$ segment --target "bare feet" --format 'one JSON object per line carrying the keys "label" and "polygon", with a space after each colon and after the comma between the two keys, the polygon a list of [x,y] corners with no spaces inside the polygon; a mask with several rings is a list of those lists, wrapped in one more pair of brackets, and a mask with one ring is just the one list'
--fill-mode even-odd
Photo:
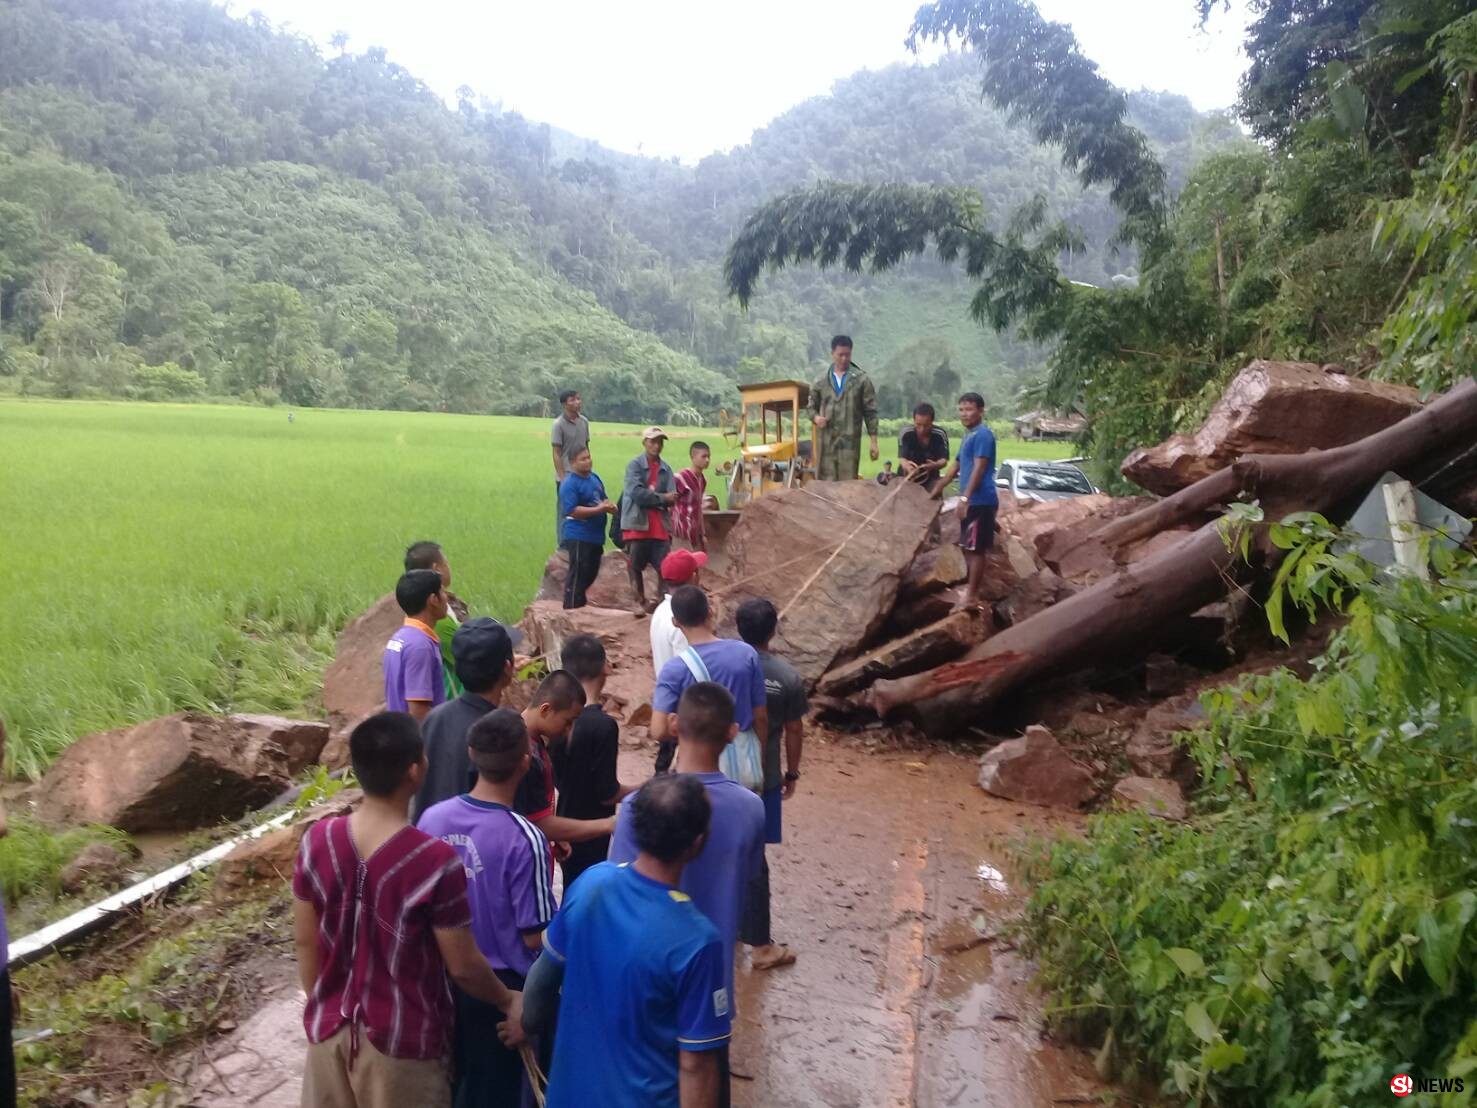
{"label": "bare feet", "polygon": [[796,960],[795,954],[782,944],[772,943],[751,948],[751,968],[755,970],[768,970],[794,964]]}

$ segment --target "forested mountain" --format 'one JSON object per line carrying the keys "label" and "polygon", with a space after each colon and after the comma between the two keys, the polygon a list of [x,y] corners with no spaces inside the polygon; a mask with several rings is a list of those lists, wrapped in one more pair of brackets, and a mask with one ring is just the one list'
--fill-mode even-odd
{"label": "forested mountain", "polygon": [[[691,167],[620,155],[480,103],[469,89],[451,109],[378,50],[330,57],[254,16],[241,21],[197,0],[0,0],[0,379],[23,391],[59,395],[235,395],[296,403],[530,413],[546,411],[559,384],[576,383],[605,418],[699,421],[731,401],[731,382],[811,372],[833,329],[853,332],[861,361],[880,376],[886,407],[900,412],[916,391],[950,390],[963,378],[1004,400],[1038,355],[967,321],[970,283],[932,262],[877,278],[830,273],[783,273],[750,315],[726,299],[721,255],[749,209],[778,192],[829,177],[973,185],[1001,215],[1038,192],[1080,231],[1085,247],[1065,264],[1071,276],[1101,284],[1133,263],[1106,250],[1117,219],[1104,194],[1083,190],[1025,130],[980,102],[971,58],[859,74],[774,121],[748,145]],[[1183,98],[1137,94],[1132,109],[1176,181],[1201,151],[1235,137],[1226,119],[1198,117]]]}
{"label": "forested mountain", "polygon": [[[979,89],[990,103],[1020,119],[1080,182],[1107,189],[1121,220],[1119,235],[1141,254],[1141,280],[1084,286],[1059,257],[1066,235],[1029,206],[1002,220],[974,190],[928,177],[886,184],[827,180],[773,198],[754,209],[730,247],[724,270],[735,296],[759,306],[774,293],[774,269],[825,261],[858,271],[888,271],[928,256],[963,269],[973,280],[972,314],[1002,332],[1022,333],[1049,344],[1045,398],[1083,412],[1090,421],[1082,442],[1111,473],[1129,450],[1196,426],[1231,375],[1253,358],[1314,360],[1436,391],[1449,388],[1477,363],[1477,0],[1263,0],[1252,5],[1238,113],[1262,142],[1235,141],[1207,155],[1184,180],[1154,130],[1082,52],[1068,26],[1045,20],[1031,0],[937,0],[919,10],[910,37],[968,44],[978,64]],[[1195,0],[1204,19],[1222,10],[1216,0]]]}

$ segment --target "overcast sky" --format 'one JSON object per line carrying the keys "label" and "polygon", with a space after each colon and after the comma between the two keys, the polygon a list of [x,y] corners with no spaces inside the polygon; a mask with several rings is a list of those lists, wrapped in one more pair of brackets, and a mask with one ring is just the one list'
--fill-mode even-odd
{"label": "overcast sky", "polygon": [[[230,0],[229,9],[238,16],[252,10],[325,44],[335,31],[347,31],[353,52],[382,45],[391,57],[448,99],[463,85],[532,119],[547,122],[617,149],[694,162],[708,153],[746,143],[752,132],[801,100],[827,92],[834,82],[858,70],[913,60],[902,43],[920,0],[749,0],[741,5],[701,0],[568,0],[556,5],[479,0]],[[1218,13],[1206,32],[1198,28],[1192,0],[1038,0],[1046,17],[1072,24],[1085,51],[1116,84],[1181,92],[1202,109],[1230,106],[1244,62],[1240,47],[1245,0],[1234,0],[1231,14]]]}

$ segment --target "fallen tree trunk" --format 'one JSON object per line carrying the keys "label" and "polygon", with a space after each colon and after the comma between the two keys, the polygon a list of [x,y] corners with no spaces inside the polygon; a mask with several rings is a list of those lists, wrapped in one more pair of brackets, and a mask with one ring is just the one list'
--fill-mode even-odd
{"label": "fallen tree trunk", "polygon": [[[1295,455],[1249,455],[1174,494],[1102,527],[1094,536],[1112,548],[1143,539],[1250,496],[1277,497],[1282,511],[1319,510],[1314,501],[1325,499],[1335,502],[1377,479],[1384,471],[1407,469],[1449,454],[1465,454],[1471,440],[1460,438],[1463,428],[1470,437],[1477,400],[1477,383],[1470,380],[1459,385],[1427,407],[1370,436],[1341,447]],[[1312,482],[1305,495],[1296,483],[1301,480]],[[1264,504],[1268,518],[1274,517],[1273,505]],[[1337,490],[1331,498],[1326,495],[1331,485]]]}
{"label": "fallen tree trunk", "polygon": [[[979,720],[979,713],[1029,680],[1152,649],[1159,631],[1223,594],[1240,568],[1213,520],[1180,542],[1009,628],[969,652],[959,660],[916,675],[876,682],[869,703],[881,714],[915,703],[925,724],[934,734]],[[1386,470],[1404,471],[1466,451],[1477,434],[1477,384],[1469,380],[1399,423],[1346,447],[1299,455],[1248,457],[1169,498],[1105,528],[1119,543],[1138,539],[1216,506],[1240,499],[1259,499],[1269,521],[1300,510],[1332,514],[1363,495]],[[1271,561],[1277,553],[1261,546]]]}

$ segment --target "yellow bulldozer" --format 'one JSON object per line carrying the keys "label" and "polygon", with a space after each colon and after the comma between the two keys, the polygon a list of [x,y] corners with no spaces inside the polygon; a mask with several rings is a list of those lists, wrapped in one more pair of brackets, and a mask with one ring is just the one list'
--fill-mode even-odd
{"label": "yellow bulldozer", "polygon": [[814,478],[812,439],[801,437],[801,413],[808,405],[809,387],[801,382],[785,380],[740,386],[741,407],[736,434],[742,457],[728,466],[728,508],[737,511],[754,498],[775,490],[794,487]]}
{"label": "yellow bulldozer", "polygon": [[727,510],[709,510],[704,513],[709,539],[721,542],[736,521],[739,511],[754,499],[771,491],[798,486],[815,479],[814,444],[810,437],[801,438],[801,417],[809,402],[809,385],[793,380],[785,380],[739,386],[741,405],[736,422],[724,413],[720,421],[723,437],[740,448],[740,459],[725,463],[720,472],[727,476]]}

